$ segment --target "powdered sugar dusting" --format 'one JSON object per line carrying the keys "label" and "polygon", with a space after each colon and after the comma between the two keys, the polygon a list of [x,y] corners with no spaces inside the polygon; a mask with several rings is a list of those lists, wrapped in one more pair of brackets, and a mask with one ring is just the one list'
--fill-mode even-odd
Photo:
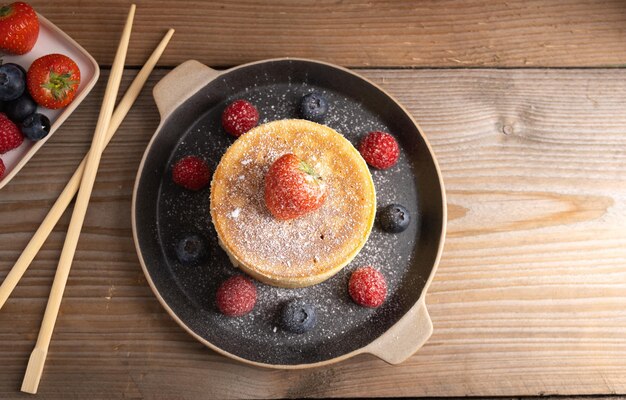
{"label": "powdered sugar dusting", "polygon": [[[278,121],[248,133],[235,144],[221,162],[215,174],[213,185],[212,209],[214,221],[219,224],[223,242],[236,259],[269,277],[307,277],[324,272],[344,263],[362,244],[369,231],[375,203],[367,168],[350,145],[334,132],[305,121]],[[305,161],[317,160],[317,169],[328,189],[326,200],[321,208],[302,217],[287,221],[281,221],[273,217],[266,208],[263,195],[265,175],[271,164],[285,153],[293,153]],[[234,213],[233,209],[239,210],[237,219],[222,217]],[[243,166],[242,160],[254,160]],[[236,176],[246,176],[241,182]]]}

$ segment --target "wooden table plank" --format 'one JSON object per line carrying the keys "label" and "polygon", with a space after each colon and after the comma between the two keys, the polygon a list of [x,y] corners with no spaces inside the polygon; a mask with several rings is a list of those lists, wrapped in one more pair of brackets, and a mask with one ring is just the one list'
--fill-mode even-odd
{"label": "wooden table plank", "polygon": [[[228,66],[261,59],[286,56],[315,58],[350,66],[486,66],[509,67],[623,65],[626,59],[626,3],[620,0],[599,1],[573,0],[560,1],[538,0],[501,2],[436,0],[414,2],[399,0],[369,2],[322,0],[311,2],[241,0],[235,1],[193,1],[137,0],[138,10],[128,59],[131,65],[141,65],[168,26],[178,29],[172,44],[162,59],[162,65],[172,66],[193,57],[208,65]],[[72,0],[32,0],[35,7],[89,50],[101,64],[111,64],[129,1],[115,0],[103,2]]]}
{"label": "wooden table plank", "polygon": [[[342,396],[504,396],[626,393],[626,172],[626,71],[617,69],[597,70],[365,70],[361,72],[397,95],[422,125],[438,156],[446,182],[450,211],[449,232],[441,265],[426,300],[436,328],[428,344],[404,364],[393,367],[366,355],[326,368],[301,371],[277,371],[248,367],[217,355],[194,341],[166,315],[146,284],[135,254],[130,225],[130,196],[139,159],[158,122],[158,114],[149,94],[152,86],[166,71],[158,70],[104,156],[42,380],[39,398],[182,398]],[[0,195],[0,279],[5,276],[86,150],[102,94],[103,80],[91,96]],[[22,398],[16,393],[34,343],[68,220],[66,215],[0,314],[0,398]],[[134,72],[129,70],[125,79],[127,85]]]}

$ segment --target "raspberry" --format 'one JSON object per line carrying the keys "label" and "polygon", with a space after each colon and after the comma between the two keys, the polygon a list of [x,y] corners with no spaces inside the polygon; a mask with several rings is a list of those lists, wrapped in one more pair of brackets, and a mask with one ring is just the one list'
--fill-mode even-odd
{"label": "raspberry", "polygon": [[24,138],[22,134],[16,124],[11,121],[4,113],[0,113],[0,154],[3,154],[20,146],[23,142]]}
{"label": "raspberry", "polygon": [[227,132],[236,137],[240,136],[256,126],[259,120],[259,114],[256,108],[252,104],[245,100],[240,99],[233,102],[224,109],[222,116],[222,125]]}
{"label": "raspberry", "polygon": [[221,284],[216,295],[216,303],[221,313],[228,316],[242,316],[250,312],[255,306],[257,295],[256,287],[252,281],[242,275],[238,275],[230,278]]}
{"label": "raspberry", "polygon": [[210,179],[210,171],[207,163],[203,160],[195,156],[188,156],[179,160],[174,166],[172,172],[173,181],[184,188],[196,191],[201,189],[209,183]]}
{"label": "raspberry", "polygon": [[380,169],[386,169],[391,167],[396,164],[399,156],[399,147],[397,142],[391,134],[379,131],[375,131],[369,133],[361,142],[359,146],[359,151],[367,163],[373,167]]}
{"label": "raspberry", "polygon": [[378,307],[385,301],[387,293],[387,284],[383,275],[377,270],[369,266],[360,268],[353,272],[350,278],[348,287],[350,296],[358,304],[365,307],[374,308]]}
{"label": "raspberry", "polygon": [[0,158],[0,178],[1,180],[4,175],[5,171],[5,166],[2,160]]}

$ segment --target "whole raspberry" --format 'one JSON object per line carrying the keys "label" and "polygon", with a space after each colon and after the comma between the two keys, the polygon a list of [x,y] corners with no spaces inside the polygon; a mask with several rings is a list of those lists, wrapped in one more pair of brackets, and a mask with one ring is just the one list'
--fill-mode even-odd
{"label": "whole raspberry", "polygon": [[16,124],[11,121],[4,113],[0,113],[0,154],[3,154],[20,146],[23,142],[24,138],[22,134]]}
{"label": "whole raspberry", "polygon": [[350,296],[358,304],[365,307],[374,308],[378,307],[385,301],[387,293],[387,284],[383,275],[377,270],[368,266],[360,268],[353,272],[350,278],[348,287]]}
{"label": "whole raspberry", "polygon": [[198,157],[194,156],[188,156],[179,160],[174,166],[172,170],[172,178],[175,183],[185,188],[196,191],[201,189],[209,183],[210,179],[210,171],[206,162]]}
{"label": "whole raspberry", "polygon": [[379,131],[370,132],[360,143],[359,151],[367,163],[373,167],[380,169],[386,169],[395,165],[399,157],[399,147],[395,138],[389,133]]}
{"label": "whole raspberry", "polygon": [[227,106],[224,110],[222,116],[222,125],[227,132],[236,137],[240,136],[256,126],[259,120],[259,114],[256,108],[249,102],[245,100],[239,99]]}
{"label": "whole raspberry", "polygon": [[2,179],[4,175],[6,168],[5,170],[5,166],[2,160],[0,158],[0,179]]}
{"label": "whole raspberry", "polygon": [[252,281],[242,275],[237,275],[223,282],[218,289],[216,296],[216,304],[221,313],[228,316],[242,316],[250,312],[255,306],[257,295],[256,287]]}

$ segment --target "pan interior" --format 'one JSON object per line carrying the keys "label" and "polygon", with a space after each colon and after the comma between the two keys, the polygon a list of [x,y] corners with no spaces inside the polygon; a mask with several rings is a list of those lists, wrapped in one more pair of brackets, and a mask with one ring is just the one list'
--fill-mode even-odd
{"label": "pan interior", "polygon": [[[435,163],[417,128],[403,110],[385,94],[361,78],[328,65],[298,60],[279,60],[245,66],[224,73],[196,93],[166,120],[148,151],[138,187],[136,202],[136,225],[139,248],[150,276],[159,294],[182,322],[200,337],[227,352],[251,361],[275,365],[309,364],[338,357],[365,346],[380,336],[406,313],[419,298],[436,259],[442,228],[442,196]],[[392,203],[400,203],[409,209],[412,220],[410,227],[401,234],[385,234],[376,224],[365,247],[347,267],[327,281],[312,287],[296,289],[276,288],[257,282],[258,298],[256,307],[250,314],[239,318],[224,317],[217,311],[214,300],[217,287],[228,277],[238,273],[219,246],[209,213],[209,188],[196,192],[182,190],[171,182],[171,164],[181,157],[194,154],[205,158],[213,172],[223,153],[234,140],[221,128],[220,117],[226,104],[243,97],[257,106],[262,122],[298,117],[297,106],[302,95],[315,91],[323,93],[329,101],[330,109],[325,123],[342,134],[355,145],[368,131],[381,130],[395,134],[401,147],[401,156],[397,165],[386,171],[371,170],[376,188],[379,207]],[[367,309],[354,304],[347,293],[347,283],[351,271],[363,265],[373,265],[385,275],[389,289],[387,302],[378,309]],[[276,319],[282,304],[294,298],[305,298],[317,309],[317,325],[312,331],[300,335],[284,332]],[[176,259],[175,246],[178,240],[189,232],[205,237],[209,246],[209,255],[205,262],[195,266],[183,265]]]}

